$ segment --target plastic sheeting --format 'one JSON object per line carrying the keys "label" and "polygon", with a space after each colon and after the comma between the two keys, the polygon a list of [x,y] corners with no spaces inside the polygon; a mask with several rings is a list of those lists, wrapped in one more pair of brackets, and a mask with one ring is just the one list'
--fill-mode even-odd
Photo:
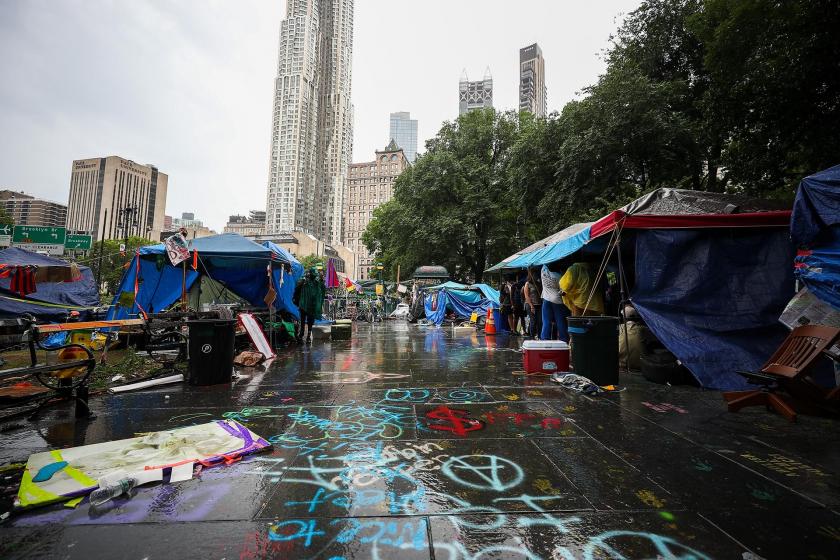
{"label": "plastic sheeting", "polygon": [[424,303],[426,318],[435,325],[441,325],[448,311],[454,312],[456,316],[462,319],[468,319],[474,311],[481,315],[486,314],[488,309],[498,306],[478,291],[462,290],[453,290],[443,289],[426,295]]}
{"label": "plastic sheeting", "polygon": [[[26,313],[31,314],[40,320],[62,321],[66,318],[68,311],[77,308],[83,318],[88,312],[84,309],[94,307],[100,304],[96,283],[90,268],[83,266],[79,266],[82,278],[74,282],[43,282],[36,284],[36,291],[23,298],[9,289],[11,278],[0,279],[0,317],[18,317]],[[8,248],[0,252],[0,263],[12,265],[57,266],[70,266],[66,261],[17,248]],[[40,301],[50,305],[39,305]]]}
{"label": "plastic sheeting", "polygon": [[[806,247],[821,243],[819,237],[834,226],[840,226],[840,164],[805,178],[800,183],[794,204],[793,214],[791,220],[791,237],[797,246]],[[826,234],[827,238],[832,235]]]}
{"label": "plastic sheeting", "polygon": [[636,281],[631,298],[638,311],[656,336],[691,372],[703,387],[727,390],[748,387],[736,370],[758,370],[788,334],[777,319],[795,290],[791,264],[794,252],[787,231],[781,229],[737,230],[659,230],[638,232],[636,244]]}
{"label": "plastic sheeting", "polygon": [[796,259],[795,273],[811,291],[814,295],[840,311],[840,225],[830,228],[820,235],[821,242],[809,250],[800,252]]}

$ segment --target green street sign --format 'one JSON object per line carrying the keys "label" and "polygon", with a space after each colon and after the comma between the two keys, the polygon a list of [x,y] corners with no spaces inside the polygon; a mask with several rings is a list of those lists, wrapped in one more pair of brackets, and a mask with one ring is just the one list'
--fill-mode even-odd
{"label": "green street sign", "polygon": [[90,250],[92,247],[92,235],[66,234],[65,249],[74,250]]}
{"label": "green street sign", "polygon": [[41,244],[64,245],[66,237],[66,227],[33,226],[17,225],[14,228],[12,243]]}

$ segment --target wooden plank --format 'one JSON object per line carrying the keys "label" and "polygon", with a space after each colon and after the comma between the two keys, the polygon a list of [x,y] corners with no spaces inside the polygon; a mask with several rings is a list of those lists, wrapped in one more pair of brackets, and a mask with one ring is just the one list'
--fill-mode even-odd
{"label": "wooden plank", "polygon": [[46,333],[103,328],[114,327],[141,326],[145,324],[145,319],[126,319],[124,320],[96,321],[69,323],[51,324],[37,325],[35,327],[39,333]]}

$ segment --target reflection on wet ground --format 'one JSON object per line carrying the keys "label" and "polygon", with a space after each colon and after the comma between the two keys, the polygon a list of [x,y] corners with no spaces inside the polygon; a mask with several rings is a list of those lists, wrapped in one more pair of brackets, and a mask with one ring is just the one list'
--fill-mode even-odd
{"label": "reflection on wet ground", "polygon": [[[273,443],[273,450],[226,467],[203,470],[195,479],[174,485],[147,485],[95,512],[85,502],[73,509],[57,505],[15,515],[0,527],[0,558],[321,558],[331,560],[365,558],[512,559],[665,558],[837,558],[840,547],[840,431],[836,422],[806,416],[795,425],[759,409],[727,414],[719,394],[691,388],[658,386],[624,374],[625,392],[589,398],[550,385],[545,379],[521,376],[520,340],[391,323],[354,327],[354,339],[287,351],[267,366],[244,371],[232,386],[166,388],[93,400],[97,421],[74,423],[71,408],[55,408],[34,424],[21,420],[0,430],[0,463],[25,462],[29,453],[130,437],[138,433],[232,417]],[[2,511],[7,511],[18,481],[0,471]]]}

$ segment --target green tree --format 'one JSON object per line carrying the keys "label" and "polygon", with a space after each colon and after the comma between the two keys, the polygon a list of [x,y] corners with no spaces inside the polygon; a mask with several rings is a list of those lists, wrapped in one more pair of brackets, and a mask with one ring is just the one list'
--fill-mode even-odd
{"label": "green tree", "polygon": [[399,177],[395,184],[393,200],[377,209],[363,237],[364,243],[392,273],[399,263],[405,271],[422,264],[440,264],[445,266],[455,278],[480,282],[490,260],[502,257],[515,248],[516,221],[520,212],[517,201],[511,199],[505,171],[507,158],[519,132],[521,118],[515,113],[498,113],[490,108],[461,115],[455,122],[445,123],[435,138],[427,142],[427,153]]}
{"label": "green tree", "polygon": [[6,212],[4,208],[0,208],[0,226],[15,226],[14,221],[12,217]]}
{"label": "green tree", "polygon": [[311,254],[307,255],[300,259],[300,262],[304,268],[305,271],[313,267],[317,268],[319,266],[325,269],[326,265],[326,261],[324,257]]}
{"label": "green tree", "polygon": [[104,298],[109,304],[111,298],[119,287],[120,282],[131,261],[136,250],[141,247],[154,244],[155,242],[137,236],[128,238],[124,255],[120,254],[120,245],[126,241],[122,239],[106,240],[102,242],[95,242],[85,262],[92,270],[94,278],[99,278],[101,262],[101,278],[102,284],[100,288]]}

